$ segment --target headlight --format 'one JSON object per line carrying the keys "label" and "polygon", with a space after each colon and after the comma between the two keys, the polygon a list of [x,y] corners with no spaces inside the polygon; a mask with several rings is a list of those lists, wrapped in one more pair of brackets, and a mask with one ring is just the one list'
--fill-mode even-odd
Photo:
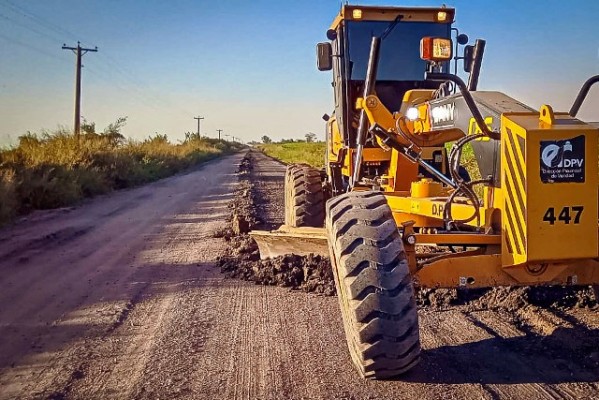
{"label": "headlight", "polygon": [[414,121],[418,119],[419,115],[418,109],[414,107],[411,107],[406,110],[406,118],[411,121]]}

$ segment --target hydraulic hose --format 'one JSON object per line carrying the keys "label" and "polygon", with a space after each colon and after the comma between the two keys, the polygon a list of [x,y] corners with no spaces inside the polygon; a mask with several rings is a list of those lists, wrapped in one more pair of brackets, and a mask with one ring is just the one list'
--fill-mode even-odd
{"label": "hydraulic hose", "polygon": [[[360,173],[363,149],[366,138],[368,123],[366,112],[362,108],[360,115],[358,130],[356,140],[356,149],[353,163],[353,172],[350,184],[350,189],[354,187],[360,180]],[[379,52],[381,40],[378,36],[373,36],[372,38],[369,58],[365,83],[364,86],[363,99],[374,93],[379,57]]]}

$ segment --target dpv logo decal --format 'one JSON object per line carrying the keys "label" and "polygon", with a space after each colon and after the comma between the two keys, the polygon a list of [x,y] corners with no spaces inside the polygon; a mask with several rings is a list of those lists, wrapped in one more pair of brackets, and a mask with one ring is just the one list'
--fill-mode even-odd
{"label": "dpv logo decal", "polygon": [[584,182],[585,178],[585,171],[584,167],[585,157],[585,137],[582,135],[574,138],[560,141],[540,141],[541,159],[540,172],[542,183]]}

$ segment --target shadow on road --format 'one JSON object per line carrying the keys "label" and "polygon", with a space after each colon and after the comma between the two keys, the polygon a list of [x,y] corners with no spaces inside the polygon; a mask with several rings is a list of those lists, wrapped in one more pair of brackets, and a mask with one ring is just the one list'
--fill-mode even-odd
{"label": "shadow on road", "polygon": [[599,380],[599,329],[589,329],[581,326],[572,328],[558,328],[552,334],[547,336],[528,334],[524,336],[509,338],[496,337],[480,341],[454,346],[444,346],[423,351],[420,366],[399,380],[411,382],[454,384],[474,383],[483,384],[507,384],[540,383],[554,384],[570,382],[595,382]]}

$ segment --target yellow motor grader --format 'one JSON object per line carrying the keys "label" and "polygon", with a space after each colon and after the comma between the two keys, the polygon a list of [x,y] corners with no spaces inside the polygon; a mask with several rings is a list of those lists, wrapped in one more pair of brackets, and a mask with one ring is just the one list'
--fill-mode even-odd
{"label": "yellow motor grader", "polygon": [[[598,128],[575,118],[592,85],[599,82],[599,75],[586,80],[569,112],[556,112],[547,104],[536,110],[502,93],[476,90],[485,46],[484,39],[467,46],[468,38],[453,27],[455,10],[451,8],[384,7],[344,5],[327,32],[329,42],[317,44],[318,70],[333,70],[334,115],[326,116],[326,167],[324,173],[305,165],[288,166],[285,180],[285,225],[275,232],[253,232],[263,257],[292,253],[318,253],[330,255],[349,348],[354,363],[363,377],[380,379],[398,375],[412,368],[419,361],[420,347],[414,287],[473,288],[506,285],[594,285],[599,285],[598,184]],[[473,152],[479,176],[472,176],[463,167],[463,153]],[[465,83],[457,74],[458,60],[469,77]],[[433,251],[415,251],[418,245],[428,245]]]}

